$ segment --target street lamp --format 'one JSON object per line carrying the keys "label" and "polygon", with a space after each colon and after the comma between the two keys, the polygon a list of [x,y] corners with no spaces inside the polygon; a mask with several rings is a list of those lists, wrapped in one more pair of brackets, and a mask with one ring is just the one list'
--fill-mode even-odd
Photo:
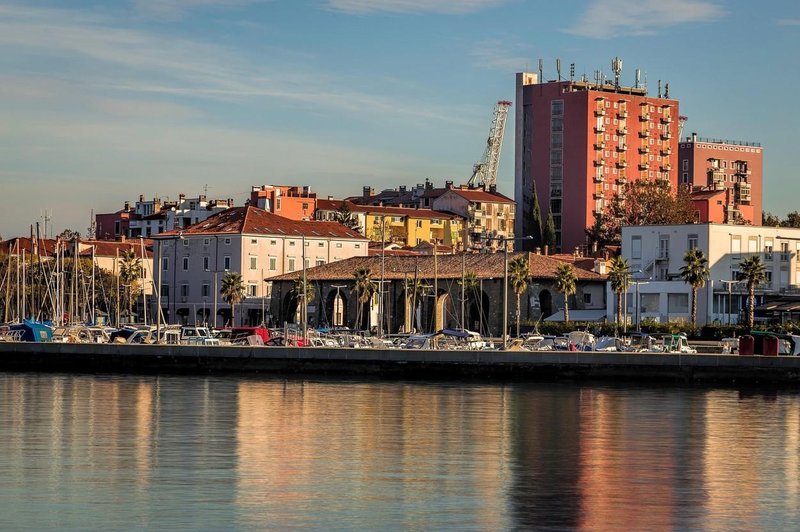
{"label": "street lamp", "polygon": [[530,240],[534,238],[532,236],[510,237],[496,236],[498,237],[488,237],[487,240],[495,240],[501,242],[503,246],[504,258],[503,298],[502,343],[504,350],[507,346],[508,335],[507,333],[508,325],[508,247],[507,243],[510,241],[512,242],[518,240]]}

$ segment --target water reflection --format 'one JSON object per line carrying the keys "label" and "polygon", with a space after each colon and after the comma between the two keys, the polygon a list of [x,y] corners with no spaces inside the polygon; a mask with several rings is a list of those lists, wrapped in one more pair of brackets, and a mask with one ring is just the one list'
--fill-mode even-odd
{"label": "water reflection", "polygon": [[0,375],[0,525],[4,528],[96,528],[173,527],[202,529],[331,528],[615,529],[727,529],[799,528],[800,424],[797,394],[745,394],[732,390],[584,386],[555,384],[509,385],[305,381],[220,378]]}

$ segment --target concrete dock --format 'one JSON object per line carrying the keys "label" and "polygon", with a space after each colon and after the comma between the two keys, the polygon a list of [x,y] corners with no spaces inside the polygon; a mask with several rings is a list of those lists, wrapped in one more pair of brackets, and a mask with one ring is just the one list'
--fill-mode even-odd
{"label": "concrete dock", "polygon": [[168,373],[312,374],[422,378],[493,378],[543,380],[566,379],[603,379],[633,381],[657,380],[671,382],[763,383],[800,383],[800,357],[777,357],[695,354],[691,355],[635,353],[550,351],[530,352],[313,348],[96,344],[30,343],[1,342],[0,347],[0,371]]}

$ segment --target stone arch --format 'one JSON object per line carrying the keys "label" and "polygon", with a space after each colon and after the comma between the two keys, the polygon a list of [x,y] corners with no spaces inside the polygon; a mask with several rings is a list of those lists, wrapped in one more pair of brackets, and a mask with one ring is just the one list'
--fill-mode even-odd
{"label": "stone arch", "polygon": [[284,295],[282,306],[282,316],[285,321],[289,323],[297,323],[299,322],[297,314],[299,309],[298,299],[291,290]]}
{"label": "stone arch", "polygon": [[331,327],[347,325],[347,313],[348,299],[346,289],[339,289],[337,294],[337,289],[331,288],[326,297],[324,310],[325,312],[325,317],[324,321]]}

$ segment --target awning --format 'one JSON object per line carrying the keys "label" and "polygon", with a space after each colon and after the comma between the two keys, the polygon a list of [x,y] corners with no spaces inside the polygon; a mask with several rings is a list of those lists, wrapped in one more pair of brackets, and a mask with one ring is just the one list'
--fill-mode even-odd
{"label": "awning", "polygon": [[[592,310],[574,310],[570,309],[569,314],[570,321],[590,322],[601,321],[605,321],[606,317],[606,312],[604,309]],[[560,322],[564,322],[564,314],[563,310],[561,310],[547,317],[544,321]]]}
{"label": "awning", "polygon": [[800,311],[800,300],[794,299],[778,299],[776,300],[770,301],[756,307],[754,310],[764,312],[796,312]]}

